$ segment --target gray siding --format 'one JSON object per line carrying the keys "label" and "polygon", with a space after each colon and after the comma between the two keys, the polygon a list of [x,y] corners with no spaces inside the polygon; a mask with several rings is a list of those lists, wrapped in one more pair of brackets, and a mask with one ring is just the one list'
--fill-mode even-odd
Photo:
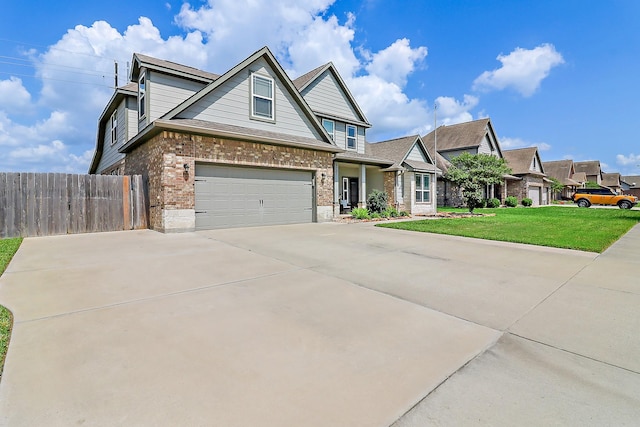
{"label": "gray siding", "polygon": [[341,89],[337,81],[331,72],[327,70],[302,92],[303,97],[312,109],[317,112],[324,112],[356,121],[362,121],[356,111],[344,92]]}
{"label": "gray siding", "polygon": [[124,154],[118,152],[118,149],[128,140],[127,135],[127,118],[126,120],[127,110],[125,107],[125,102],[124,100],[117,105],[118,135],[118,142],[112,145],[111,130],[111,115],[108,116],[104,125],[103,152],[96,172],[99,174],[117,162],[124,158]]}
{"label": "gray siding", "polygon": [[[335,120],[334,119],[335,124],[334,128],[335,140],[336,145],[342,149],[346,149],[346,129],[347,123]],[[355,152],[363,154],[365,153],[365,143],[366,139],[365,134],[366,129],[362,127],[356,126],[356,148]],[[349,151],[355,151],[350,149]]]}
{"label": "gray siding", "polygon": [[429,159],[420,147],[418,143],[414,144],[414,145],[406,159],[409,160],[421,161],[426,163],[430,163]]}
{"label": "gray siding", "polygon": [[152,71],[148,71],[146,85],[147,109],[147,116],[138,125],[138,131],[142,130],[147,124],[159,118],[184,101],[198,91],[205,87],[204,83],[197,82]]}
{"label": "gray siding", "polygon": [[487,154],[494,154],[494,150],[492,149],[492,145],[487,135],[486,134],[478,149],[478,153]]}
{"label": "gray siding", "polygon": [[[276,77],[275,73],[264,60],[260,60],[252,64],[246,69],[242,70],[225,83],[178,115],[179,118],[195,119],[275,132],[309,138],[322,139],[321,134],[316,129],[286,88]],[[252,119],[250,115],[250,77],[251,71],[270,76],[275,80],[275,122]]]}
{"label": "gray siding", "polygon": [[127,131],[126,140],[127,141],[132,138],[137,134],[138,130],[138,120],[137,101],[137,97],[127,97],[126,102],[126,127]]}
{"label": "gray siding", "polygon": [[464,149],[460,150],[454,150],[442,153],[443,152],[440,152],[446,159],[450,161],[452,159],[462,154],[463,153],[467,152],[473,155],[478,153],[476,149]]}

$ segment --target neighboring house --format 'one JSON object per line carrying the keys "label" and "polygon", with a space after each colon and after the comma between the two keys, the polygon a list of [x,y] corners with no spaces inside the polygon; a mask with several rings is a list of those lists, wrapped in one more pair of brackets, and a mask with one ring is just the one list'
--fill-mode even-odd
{"label": "neighboring house", "polygon": [[503,155],[509,166],[512,170],[512,175],[516,176],[519,180],[512,180],[508,181],[507,190],[507,195],[517,197],[520,202],[524,198],[528,198],[532,200],[534,206],[545,205],[549,204],[551,198],[550,181],[546,176],[539,154],[537,147],[529,147],[525,148],[508,150],[503,150]]}
{"label": "neighboring house", "polygon": [[602,172],[602,185],[611,189],[617,194],[622,194],[622,188],[621,177],[620,173],[615,172],[613,173],[606,173]]}
{"label": "neighboring house", "polygon": [[[446,171],[450,164],[450,160],[463,153],[477,154],[482,153],[502,158],[504,157],[490,119],[486,118],[469,122],[446,126],[442,125],[422,138],[431,154],[435,151],[437,138],[437,145],[436,164],[440,170]],[[464,204],[461,195],[461,190],[441,177],[438,181],[438,204],[449,206],[460,206]],[[491,185],[484,189],[484,198],[498,198],[502,203],[507,195],[507,181],[519,179],[510,175],[506,175],[502,184]]]}
{"label": "neighboring house", "polygon": [[586,178],[586,182],[593,182],[602,185],[602,174],[600,162],[596,160],[597,161],[590,161],[574,162],[574,166],[576,174],[580,173],[584,173]]}
{"label": "neighboring house", "polygon": [[554,199],[569,200],[577,188],[581,188],[584,183],[574,179],[575,173],[574,163],[573,160],[567,159],[568,160],[563,160],[542,162],[542,166],[548,178],[553,178],[559,181],[564,187],[560,193],[552,195]]}
{"label": "neighboring house", "polygon": [[626,194],[634,195],[640,198],[640,175],[635,176],[622,176],[623,191],[625,195]]}
{"label": "neighboring house", "polygon": [[436,176],[441,172],[435,167],[433,159],[419,135],[414,135],[401,138],[373,143],[367,143],[365,152],[372,157],[391,160],[392,164],[383,170],[387,177],[384,182],[384,187],[388,195],[392,195],[389,200],[399,211],[405,211],[413,215],[422,215],[434,213],[436,208],[434,204],[436,191]]}
{"label": "neighboring house", "polygon": [[[419,138],[412,143],[389,143],[390,149],[377,156],[368,147],[365,130],[371,126],[333,65],[326,64],[292,81],[266,46],[221,75],[134,53],[129,84],[116,90],[100,118],[95,153],[89,173],[142,174],[148,183],[150,228],[164,232],[244,226],[329,221],[342,210],[366,205],[366,196],[374,189],[387,192],[389,199],[413,213],[429,212],[430,198],[436,188],[424,189],[424,185],[436,181],[430,157]],[[411,198],[398,191],[398,181],[412,179]],[[420,175],[421,186],[414,191],[415,180]]]}

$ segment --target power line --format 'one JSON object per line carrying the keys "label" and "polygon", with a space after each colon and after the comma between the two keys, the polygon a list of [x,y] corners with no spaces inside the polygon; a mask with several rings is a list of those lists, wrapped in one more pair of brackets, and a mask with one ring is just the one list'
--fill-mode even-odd
{"label": "power line", "polygon": [[[72,71],[65,70],[61,68],[66,66],[58,66],[59,68],[54,68],[57,66],[53,66],[52,70],[59,71],[66,71],[70,73],[77,74],[87,75],[91,76],[108,77],[106,76],[113,77],[115,73],[103,73],[98,71],[94,72],[90,72]],[[31,64],[23,64],[15,63],[4,61],[0,61],[0,64],[6,64],[8,65],[24,67],[37,69],[37,67]],[[83,70],[82,68],[74,67],[65,67],[71,69]]]}
{"label": "power line", "polygon": [[0,71],[0,74],[6,74],[12,76],[28,77],[30,78],[55,81],[71,83],[75,84],[79,84],[95,86],[104,87],[112,89],[116,88],[112,85],[105,85],[97,83],[91,82],[87,82],[68,80],[60,79],[45,77],[35,77],[37,76],[27,74],[11,73],[3,71]]}
{"label": "power line", "polygon": [[[84,72],[79,72],[79,74],[86,74],[107,75],[112,76],[115,74],[112,72],[103,72],[98,70],[88,73],[86,72],[86,68],[69,66],[67,65],[57,64],[46,62],[38,62],[41,64],[52,67],[58,67],[62,69],[66,68],[74,70],[81,70]],[[26,64],[15,63],[3,61],[0,61],[0,64],[5,64],[19,66],[36,68],[36,67],[31,60],[13,57],[0,55],[0,59],[5,59],[15,61],[25,62]]]}

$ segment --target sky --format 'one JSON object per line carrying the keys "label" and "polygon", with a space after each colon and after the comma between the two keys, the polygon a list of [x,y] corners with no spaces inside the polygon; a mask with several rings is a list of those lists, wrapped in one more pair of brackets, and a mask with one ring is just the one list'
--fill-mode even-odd
{"label": "sky", "polygon": [[605,172],[640,175],[640,108],[640,3],[636,0],[615,0],[586,3],[582,0],[481,1],[433,0],[395,2],[376,0],[214,0],[202,1],[152,0],[96,2],[77,1],[53,2],[3,0],[0,18],[0,171],[87,173],[96,145],[97,121],[114,90],[116,62],[119,86],[127,83],[128,66],[134,51],[221,74],[264,46],[270,48],[292,79],[332,60],[372,126],[366,133],[370,142],[432,131],[435,119],[438,126],[490,117],[503,150],[537,145],[542,161],[561,160],[599,160]]}

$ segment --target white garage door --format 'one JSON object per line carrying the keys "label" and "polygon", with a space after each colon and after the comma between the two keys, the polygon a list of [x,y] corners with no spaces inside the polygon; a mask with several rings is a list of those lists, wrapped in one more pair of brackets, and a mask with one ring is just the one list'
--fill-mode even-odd
{"label": "white garage door", "polygon": [[196,229],[201,230],[207,229],[267,225],[313,222],[313,196],[312,173],[308,171],[296,171],[222,166],[206,164],[196,164],[195,193]]}
{"label": "white garage door", "polygon": [[528,196],[533,202],[533,206],[538,206],[540,205],[541,195],[540,187],[530,187],[528,190]]}

